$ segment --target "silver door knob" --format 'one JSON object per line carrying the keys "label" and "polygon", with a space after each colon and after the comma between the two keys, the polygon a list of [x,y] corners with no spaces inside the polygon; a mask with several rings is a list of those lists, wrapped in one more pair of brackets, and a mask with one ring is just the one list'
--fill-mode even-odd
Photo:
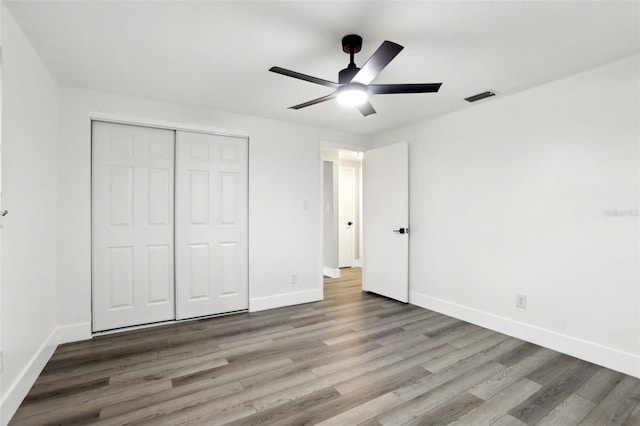
{"label": "silver door knob", "polygon": [[0,216],[5,216],[9,213],[8,210],[2,210],[4,211],[0,211]]}

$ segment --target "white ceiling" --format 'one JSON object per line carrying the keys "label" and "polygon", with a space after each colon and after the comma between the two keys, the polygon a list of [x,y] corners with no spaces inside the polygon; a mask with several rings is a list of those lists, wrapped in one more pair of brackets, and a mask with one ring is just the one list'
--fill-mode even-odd
{"label": "white ceiling", "polygon": [[[370,135],[470,106],[463,98],[490,89],[503,96],[639,52],[640,2],[603,1],[485,1],[467,2],[445,1],[341,1],[337,2],[283,1],[186,2],[126,1],[64,1],[60,2],[4,1],[56,79],[62,84],[125,94]],[[356,63],[361,66],[385,39],[406,47],[377,78],[376,83],[415,83],[444,82],[439,94],[376,95],[371,101],[378,113],[365,118],[355,109],[345,109],[333,101],[296,111],[286,108],[330,93],[331,89],[267,72],[274,65],[335,81],[339,70],[348,64],[348,56],[341,51],[340,39],[351,32],[364,37],[363,51],[356,56]]]}

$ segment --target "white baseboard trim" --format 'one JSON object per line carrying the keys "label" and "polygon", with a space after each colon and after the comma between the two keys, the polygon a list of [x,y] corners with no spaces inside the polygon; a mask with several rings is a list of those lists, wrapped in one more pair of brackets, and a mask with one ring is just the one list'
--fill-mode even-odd
{"label": "white baseboard trim", "polygon": [[308,303],[323,300],[323,293],[322,289],[313,289],[311,290],[307,290],[281,294],[271,296],[252,298],[249,301],[249,311],[253,312],[276,308],[299,304]]}
{"label": "white baseboard trim", "polygon": [[57,327],[56,332],[57,344],[61,344],[73,342],[90,339],[92,338],[91,323],[88,322],[84,323],[80,323]]}
{"label": "white baseboard trim", "polygon": [[640,379],[640,356],[605,346],[536,326],[507,318],[415,292],[410,292],[409,303],[453,317],[502,333],[566,354],[636,377]]}
{"label": "white baseboard trim", "polygon": [[323,270],[323,275],[330,278],[340,278],[340,269],[336,268],[332,268],[324,267]]}
{"label": "white baseboard trim", "polygon": [[362,264],[360,259],[353,259],[352,266],[353,267],[362,267]]}
{"label": "white baseboard trim", "polygon": [[53,329],[49,335],[35,353],[14,381],[8,386],[3,398],[0,402],[0,411],[1,415],[0,422],[3,426],[8,424],[49,360],[57,347],[57,329]]}
{"label": "white baseboard trim", "polygon": [[59,344],[91,339],[91,324],[88,322],[57,327],[53,329],[45,341],[39,348],[11,385],[9,385],[5,394],[0,404],[0,411],[1,415],[0,422],[1,425],[7,425],[11,418],[15,413],[31,388],[53,354]]}

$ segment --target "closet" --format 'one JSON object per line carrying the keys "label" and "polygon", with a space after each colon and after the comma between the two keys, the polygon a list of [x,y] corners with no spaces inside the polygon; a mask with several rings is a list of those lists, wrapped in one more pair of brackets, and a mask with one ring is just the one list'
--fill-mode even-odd
{"label": "closet", "polygon": [[203,133],[94,121],[92,125],[92,296],[93,330],[100,331],[177,319],[184,319],[248,309],[248,253],[247,242],[248,140],[244,138]]}

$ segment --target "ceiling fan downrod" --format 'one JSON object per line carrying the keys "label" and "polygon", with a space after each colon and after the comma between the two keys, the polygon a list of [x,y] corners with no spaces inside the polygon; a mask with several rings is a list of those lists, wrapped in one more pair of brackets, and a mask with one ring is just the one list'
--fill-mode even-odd
{"label": "ceiling fan downrod", "polygon": [[350,62],[347,68],[341,70],[339,73],[338,84],[345,84],[350,82],[360,69],[356,65],[354,61],[354,54],[361,52],[362,42],[362,37],[358,35],[353,34],[342,37],[342,42],[343,52],[350,54]]}

